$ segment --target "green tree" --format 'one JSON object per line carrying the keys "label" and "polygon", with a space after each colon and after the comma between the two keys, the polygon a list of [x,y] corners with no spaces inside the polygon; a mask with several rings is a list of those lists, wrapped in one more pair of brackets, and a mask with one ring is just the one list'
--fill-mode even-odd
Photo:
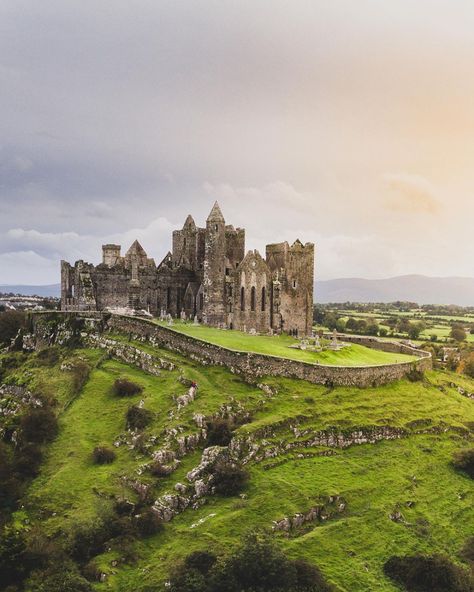
{"label": "green tree", "polygon": [[450,336],[453,340],[460,342],[465,340],[466,338],[466,333],[462,325],[456,324],[454,325],[453,325],[451,329]]}

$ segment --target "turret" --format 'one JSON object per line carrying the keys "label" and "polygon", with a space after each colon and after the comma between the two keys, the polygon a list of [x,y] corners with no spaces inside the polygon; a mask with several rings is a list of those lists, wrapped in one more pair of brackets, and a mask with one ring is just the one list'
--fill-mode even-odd
{"label": "turret", "polygon": [[102,250],[103,256],[102,263],[108,267],[112,267],[116,265],[119,261],[120,257],[121,246],[114,244],[107,244],[102,246]]}
{"label": "turret", "polygon": [[224,218],[217,201],[216,201],[206,221],[205,249],[204,270],[203,284],[204,288],[204,297],[203,318],[208,324],[215,325],[219,325],[226,322],[224,289],[225,285],[226,226]]}

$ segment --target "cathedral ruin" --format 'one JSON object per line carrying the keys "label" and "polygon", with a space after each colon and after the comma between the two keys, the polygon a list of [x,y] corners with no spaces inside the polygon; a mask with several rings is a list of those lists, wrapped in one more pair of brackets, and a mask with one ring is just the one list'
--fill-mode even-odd
{"label": "cathedral ruin", "polygon": [[245,252],[245,230],[227,224],[216,201],[207,219],[205,228],[197,227],[192,217],[188,216],[182,229],[173,232],[172,249],[157,266],[136,240],[123,257],[119,245],[111,244],[103,245],[102,263],[96,266],[81,260],[72,265],[61,260],[61,309],[65,311],[96,311],[125,309],[145,310],[155,316],[162,314],[197,320],[212,326],[259,333],[286,332],[293,335],[307,335],[311,333],[313,309],[314,245],[297,240],[291,245],[286,242],[267,245],[264,259],[256,250]]}

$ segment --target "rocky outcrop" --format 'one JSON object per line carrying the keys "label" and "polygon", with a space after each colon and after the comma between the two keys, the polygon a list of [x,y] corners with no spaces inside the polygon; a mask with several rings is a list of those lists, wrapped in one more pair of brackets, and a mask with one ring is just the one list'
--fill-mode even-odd
{"label": "rocky outcrop", "polygon": [[112,358],[137,367],[142,370],[152,375],[159,376],[162,369],[169,370],[174,370],[176,365],[160,357],[152,355],[138,348],[123,342],[91,333],[83,336],[85,343],[93,347],[98,347],[105,350]]}
{"label": "rocky outcrop", "polygon": [[264,438],[258,442],[253,435],[239,438],[234,438],[230,445],[231,452],[240,458],[244,464],[253,461],[258,462],[266,459],[273,458],[283,455],[295,449],[318,447],[338,448],[343,449],[354,445],[371,444],[384,440],[392,440],[406,436],[406,431],[400,428],[370,426],[349,431],[330,430],[314,431],[307,429],[299,434],[305,438],[292,441],[271,442]]}
{"label": "rocky outcrop", "polygon": [[347,504],[346,500],[342,497],[338,495],[329,496],[323,504],[316,505],[304,512],[297,513],[289,517],[285,517],[273,522],[273,531],[279,531],[290,532],[299,529],[305,525],[317,521],[321,523],[326,521],[335,515],[341,514],[346,510]]}

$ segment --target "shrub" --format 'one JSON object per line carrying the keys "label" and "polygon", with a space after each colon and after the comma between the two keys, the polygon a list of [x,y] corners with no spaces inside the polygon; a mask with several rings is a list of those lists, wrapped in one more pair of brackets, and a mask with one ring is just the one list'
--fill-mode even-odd
{"label": "shrub", "polygon": [[384,571],[386,575],[396,582],[403,585],[410,592],[472,592],[472,581],[467,572],[460,567],[452,563],[448,558],[438,555],[431,556],[416,555],[401,557],[393,556],[384,564]]}
{"label": "shrub", "polygon": [[185,557],[184,564],[187,569],[193,569],[199,572],[204,575],[206,575],[216,562],[217,558],[214,554],[207,551],[196,551]]}
{"label": "shrub", "polygon": [[171,474],[172,470],[172,468],[168,466],[163,464],[159,461],[153,461],[149,466],[149,470],[153,476],[158,477],[165,477]]}
{"label": "shrub", "polygon": [[80,574],[75,565],[71,562],[62,562],[52,565],[48,570],[34,572],[28,581],[25,588],[25,592],[93,592],[93,589],[88,581]]}
{"label": "shrub", "polygon": [[465,543],[461,551],[461,556],[463,560],[470,564],[471,564],[471,568],[474,568],[474,536],[471,536]]}
{"label": "shrub", "polygon": [[51,367],[58,363],[60,357],[60,353],[57,347],[50,347],[43,349],[38,352],[36,358],[40,365]]}
{"label": "shrub", "polygon": [[470,353],[467,357],[464,362],[463,370],[464,374],[465,374],[471,378],[474,378],[474,353]]}
{"label": "shrub", "polygon": [[116,456],[115,452],[111,449],[104,446],[95,447],[92,454],[95,464],[110,464],[115,460]]}
{"label": "shrub", "polygon": [[326,582],[317,567],[300,560],[291,560],[267,537],[252,534],[248,536],[236,551],[225,559],[218,561],[213,554],[206,552],[194,552],[178,565],[170,577],[170,592],[315,592],[332,592],[333,588]]}
{"label": "shrub", "polygon": [[108,510],[90,522],[74,525],[73,529],[69,534],[69,551],[72,558],[81,564],[86,564],[90,559],[104,550],[104,545],[107,541],[120,535],[124,532],[124,522],[113,513]]}
{"label": "shrub", "polygon": [[56,417],[50,407],[44,407],[29,410],[27,413],[22,416],[21,421],[22,439],[27,442],[43,443],[53,440],[57,434],[58,430],[58,425]]}
{"label": "shrub", "polygon": [[126,379],[120,378],[122,379],[118,379],[114,382],[113,389],[114,394],[118,396],[132,396],[142,392],[143,388],[139,385],[133,382]]}
{"label": "shrub", "polygon": [[27,443],[19,449],[15,456],[15,471],[22,477],[31,478],[38,475],[40,465],[42,461],[42,452],[40,447],[36,444],[31,443]]}
{"label": "shrub", "polygon": [[407,379],[411,382],[418,382],[422,381],[424,377],[424,373],[420,370],[413,368],[406,375]]}
{"label": "shrub", "polygon": [[85,361],[79,360],[74,365],[71,370],[72,374],[72,386],[74,394],[78,394],[82,389],[87,381],[89,377],[91,369],[89,365]]}
{"label": "shrub", "polygon": [[82,575],[90,582],[95,582],[100,581],[101,572],[97,565],[94,561],[89,561],[82,569]]}
{"label": "shrub", "polygon": [[131,406],[128,410],[126,414],[126,423],[128,428],[131,429],[141,430],[148,426],[151,422],[153,416],[152,412],[146,409],[142,408],[138,406]]}
{"label": "shrub", "polygon": [[234,427],[233,423],[227,419],[214,419],[206,422],[207,434],[206,446],[228,446],[232,438],[232,431]]}
{"label": "shrub", "polygon": [[135,525],[140,535],[144,537],[153,535],[163,528],[163,524],[162,520],[157,513],[150,508],[147,508],[135,517]]}
{"label": "shrub", "polygon": [[9,311],[11,310],[0,313],[0,345],[5,346],[10,345],[11,340],[16,336],[20,328],[24,327],[25,321],[25,313],[18,311]]}
{"label": "shrub", "polygon": [[467,473],[470,477],[474,479],[474,448],[467,449],[461,450],[455,453],[453,457],[453,464],[456,469]]}
{"label": "shrub", "polygon": [[216,493],[226,496],[232,496],[240,493],[247,483],[249,478],[248,472],[239,464],[227,461],[216,462],[213,472],[213,478],[212,483],[215,489]]}

